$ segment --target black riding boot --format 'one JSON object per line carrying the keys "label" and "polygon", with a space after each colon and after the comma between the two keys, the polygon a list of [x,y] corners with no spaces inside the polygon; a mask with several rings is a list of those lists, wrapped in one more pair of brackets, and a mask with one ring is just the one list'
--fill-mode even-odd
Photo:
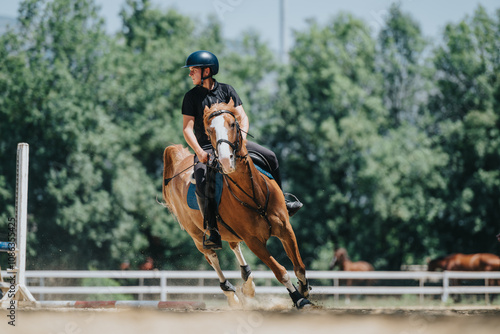
{"label": "black riding boot", "polygon": [[215,228],[209,229],[210,236],[209,234],[208,240],[205,235],[204,238],[203,243],[203,247],[204,249],[208,249],[217,250],[222,249],[222,246],[221,237],[217,228],[216,226]]}
{"label": "black riding boot", "polygon": [[[210,161],[207,167],[205,188],[204,190],[205,194],[204,199],[204,206],[201,206],[203,214],[205,233],[203,239],[203,249],[222,249],[221,237],[217,225],[217,204],[215,198],[217,169],[212,167],[213,161]],[[208,230],[210,235],[208,239],[205,237]]]}
{"label": "black riding boot", "polygon": [[[303,203],[300,202],[297,198],[297,197],[292,194],[288,193],[284,193],[285,197],[285,201],[289,217],[291,217],[296,214],[298,210],[303,207]],[[294,200],[288,200],[286,197],[288,196],[293,197]]]}
{"label": "black riding boot", "polygon": [[[203,197],[197,195],[198,206],[199,206],[202,213],[204,223],[205,233],[203,236],[203,248],[217,250],[222,248],[221,236],[218,230],[217,224],[217,220],[215,212],[211,207],[210,200],[207,200]],[[207,238],[207,231],[210,234]]]}
{"label": "black riding boot", "polygon": [[[299,209],[302,208],[303,204],[297,198],[297,197],[292,194],[288,193],[284,193],[286,206],[288,211],[289,217],[291,217],[296,214]],[[282,189],[281,176],[280,172],[279,167],[272,171],[271,173],[273,177],[277,183],[280,188],[281,189]],[[288,195],[289,196],[293,198],[293,200],[286,199]]]}

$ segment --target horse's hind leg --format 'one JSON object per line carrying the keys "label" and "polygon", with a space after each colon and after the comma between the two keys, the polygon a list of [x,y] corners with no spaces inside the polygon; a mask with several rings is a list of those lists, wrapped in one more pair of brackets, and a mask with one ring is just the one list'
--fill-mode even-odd
{"label": "horse's hind leg", "polygon": [[299,282],[299,291],[304,297],[308,297],[310,288],[309,283],[306,277],[305,265],[302,260],[300,255],[298,246],[294,232],[290,228],[285,231],[285,233],[279,237],[284,247],[285,251],[292,262],[295,274]]}
{"label": "horse's hind leg", "polygon": [[239,263],[241,272],[241,276],[244,281],[242,288],[242,291],[245,296],[254,298],[255,294],[255,284],[253,281],[253,275],[250,268],[245,259],[241,251],[240,242],[230,242],[229,244],[231,249],[234,253]]}
{"label": "horse's hind leg", "polygon": [[246,239],[245,242],[250,250],[270,268],[273,272],[278,281],[284,285],[288,290],[294,304],[299,309],[307,305],[312,303],[304,297],[296,288],[292,283],[290,278],[285,268],[277,262],[267,249],[265,243],[261,241],[256,238]]}

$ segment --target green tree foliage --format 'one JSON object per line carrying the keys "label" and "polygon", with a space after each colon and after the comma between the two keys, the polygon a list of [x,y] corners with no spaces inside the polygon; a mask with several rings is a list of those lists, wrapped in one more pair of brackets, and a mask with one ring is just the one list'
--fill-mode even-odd
{"label": "green tree foliage", "polygon": [[[300,241],[305,245],[305,257],[318,268],[325,269],[326,262],[318,263],[313,260],[319,254],[327,254],[325,247],[331,250],[332,244],[352,250],[352,255],[373,262],[377,268],[397,269],[402,263],[418,261],[428,254],[428,247],[434,245],[437,239],[426,239],[427,229],[443,209],[443,202],[432,193],[444,188],[444,181],[437,171],[447,162],[447,156],[433,147],[433,143],[418,126],[414,110],[423,108],[423,102],[415,97],[416,86],[413,80],[424,80],[419,77],[424,70],[418,49],[414,54],[408,51],[415,43],[422,51],[424,45],[422,36],[411,20],[402,20],[403,14],[394,7],[387,26],[381,33],[378,48],[364,23],[348,15],[339,15],[324,27],[312,21],[308,31],[297,33],[295,46],[290,54],[290,67],[281,79],[281,88],[275,121],[268,130],[275,134],[276,146],[280,151],[289,186],[298,194],[303,194],[308,215],[298,215],[296,229]],[[392,58],[392,68],[379,59]],[[414,119],[408,123],[409,115]]]}
{"label": "green tree foliage", "polygon": [[[177,266],[175,259],[201,262],[199,256],[195,257],[189,237],[155,200],[161,193],[162,152],[166,145],[182,141],[180,107],[183,94],[188,88],[181,66],[193,37],[192,22],[172,11],[165,13],[150,7],[149,2],[129,3],[130,11],[123,11],[124,33],[113,40],[106,36],[93,1],[58,0],[54,1],[27,1],[22,4],[19,20],[21,24],[20,32],[2,35],[2,100],[2,139],[2,183],[9,181],[1,195],[12,200],[15,186],[15,144],[23,140],[31,146],[30,189],[30,255],[37,258],[35,268],[116,268],[121,260],[128,258],[134,267],[146,255],[153,255],[160,265],[170,258],[171,266]],[[10,213],[13,204],[2,204]]]}
{"label": "green tree foliage", "polygon": [[309,259],[330,239],[343,235],[346,241],[363,223],[362,212],[366,203],[365,196],[357,185],[359,172],[364,168],[365,162],[363,155],[370,150],[372,143],[379,138],[379,128],[383,123],[386,115],[380,96],[380,80],[374,70],[375,62],[375,44],[365,24],[349,15],[340,14],[323,27],[313,20],[306,31],[296,33],[295,45],[290,53],[290,66],[284,71],[280,80],[280,92],[276,101],[274,121],[268,127],[268,132],[274,133],[274,144],[281,157],[281,165],[286,175],[285,189],[301,195],[307,209],[307,215],[299,215],[292,219],[297,223],[295,229],[301,243],[305,245],[304,256]]}
{"label": "green tree foliage", "polygon": [[473,15],[456,24],[447,25],[444,32],[444,44],[437,48],[434,61],[437,72],[438,91],[431,102],[431,109],[437,120],[436,141],[449,156],[449,163],[442,172],[447,181],[447,187],[442,196],[448,205],[437,225],[440,234],[445,251],[494,251],[495,247],[491,236],[498,231],[500,195],[499,188],[500,139],[499,134],[499,89],[500,51],[498,38],[500,31],[500,12],[494,17],[489,16],[480,5]]}
{"label": "green tree foliage", "polygon": [[382,28],[378,36],[378,44],[379,48],[377,70],[383,75],[383,95],[384,105],[390,113],[390,126],[395,127],[405,121],[414,123],[419,120],[419,113],[426,102],[426,94],[430,86],[427,78],[429,70],[425,66],[425,60],[423,56],[426,50],[427,42],[423,37],[418,23],[413,20],[411,16],[402,12],[400,5],[392,4],[386,22],[386,26]]}
{"label": "green tree foliage", "polygon": [[63,267],[74,261],[75,253],[80,252],[82,263],[101,260],[105,255],[96,251],[109,244],[114,235],[107,233],[113,217],[112,200],[102,186],[107,171],[103,162],[108,159],[106,148],[100,145],[100,137],[113,134],[114,130],[102,109],[94,104],[92,97],[96,92],[94,83],[98,81],[101,46],[105,37],[102,27],[102,20],[97,16],[95,7],[91,3],[67,0],[54,2],[36,1],[22,2],[19,19],[20,25],[18,33],[12,32],[2,36],[2,70],[2,91],[1,108],[7,122],[2,122],[2,135],[6,138],[1,153],[4,173],[9,176],[9,189],[14,193],[15,181],[13,165],[16,143],[24,141],[31,145],[30,190],[30,228],[37,232],[30,234],[30,255],[38,258],[37,267]]}

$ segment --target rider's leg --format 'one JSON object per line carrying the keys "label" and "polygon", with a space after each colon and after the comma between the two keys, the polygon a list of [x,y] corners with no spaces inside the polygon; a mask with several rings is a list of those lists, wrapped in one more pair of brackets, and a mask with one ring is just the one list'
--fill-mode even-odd
{"label": "rider's leg", "polygon": [[[265,157],[271,168],[271,173],[281,190],[282,188],[281,175],[280,173],[278,160],[274,152],[256,143],[247,140],[247,151],[255,151],[259,153]],[[285,198],[286,205],[290,217],[294,215],[303,205],[294,195],[290,194],[284,193],[285,197],[289,195],[294,199],[292,200]]]}
{"label": "rider's leg", "polygon": [[203,163],[196,163],[199,161],[196,154],[194,160],[195,164],[194,169],[194,174],[196,182],[196,194],[198,202],[204,221],[204,228],[209,230],[210,237],[204,241],[202,246],[206,249],[219,249],[222,247],[221,238],[217,225],[217,220],[215,216],[215,200],[207,198],[207,165]]}

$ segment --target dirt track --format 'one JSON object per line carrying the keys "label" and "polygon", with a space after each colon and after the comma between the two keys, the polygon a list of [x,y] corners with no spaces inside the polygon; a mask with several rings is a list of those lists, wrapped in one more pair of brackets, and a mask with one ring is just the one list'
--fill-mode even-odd
{"label": "dirt track", "polygon": [[304,311],[289,309],[278,310],[258,309],[242,311],[233,311],[226,309],[211,309],[200,311],[172,311],[129,309],[76,310],[72,309],[44,310],[16,310],[16,327],[8,325],[7,311],[1,310],[0,333],[59,334],[82,334],[86,333],[129,334],[177,333],[182,334],[198,333],[203,334],[248,334],[305,333],[309,334],[332,333],[367,334],[365,333],[402,334],[422,333],[431,334],[464,333],[469,334],[498,333],[500,326],[500,306],[476,308],[372,308],[316,308]]}

